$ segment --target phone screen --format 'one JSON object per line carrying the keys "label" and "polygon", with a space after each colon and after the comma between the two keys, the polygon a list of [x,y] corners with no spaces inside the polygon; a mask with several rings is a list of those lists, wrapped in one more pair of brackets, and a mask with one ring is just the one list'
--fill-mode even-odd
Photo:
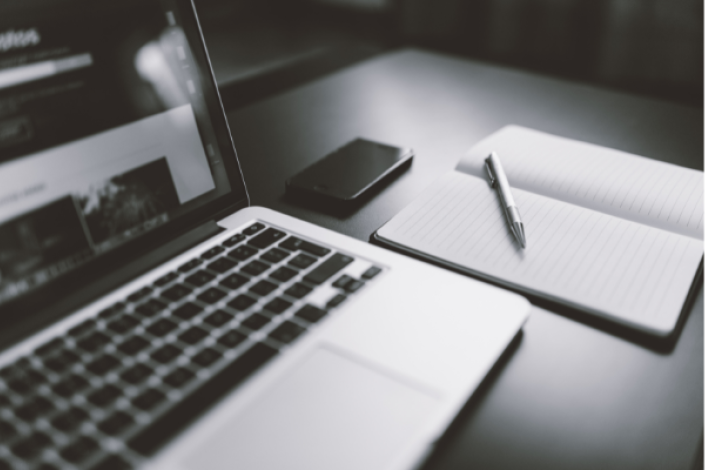
{"label": "phone screen", "polygon": [[413,154],[411,149],[392,146],[362,139],[356,139],[326,156],[308,167],[287,181],[287,188],[298,191],[311,192],[343,200],[352,200],[358,197],[383,178],[411,161]]}

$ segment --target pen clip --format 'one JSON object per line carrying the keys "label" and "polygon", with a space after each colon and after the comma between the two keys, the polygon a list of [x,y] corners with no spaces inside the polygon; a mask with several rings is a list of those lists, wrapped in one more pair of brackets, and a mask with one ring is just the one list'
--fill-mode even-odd
{"label": "pen clip", "polygon": [[497,184],[497,181],[493,173],[491,166],[489,162],[489,156],[485,161],[485,169],[488,175],[489,181],[492,188],[496,188]]}

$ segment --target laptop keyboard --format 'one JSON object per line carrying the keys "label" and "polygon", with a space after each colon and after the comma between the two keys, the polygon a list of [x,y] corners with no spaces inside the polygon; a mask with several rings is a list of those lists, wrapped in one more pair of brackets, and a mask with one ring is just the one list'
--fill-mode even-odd
{"label": "laptop keyboard", "polygon": [[355,258],[258,222],[156,280],[152,285],[144,286],[117,303],[0,370],[0,469],[38,469],[85,468],[105,470],[134,468],[235,387],[376,277],[383,269],[368,263],[356,275],[344,274],[345,268],[356,262]]}

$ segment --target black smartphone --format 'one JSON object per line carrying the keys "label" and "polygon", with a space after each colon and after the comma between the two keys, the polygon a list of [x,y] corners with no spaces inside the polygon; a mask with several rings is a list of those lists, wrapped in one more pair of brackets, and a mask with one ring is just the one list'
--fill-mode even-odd
{"label": "black smartphone", "polygon": [[325,156],[286,181],[286,188],[289,193],[305,195],[318,195],[324,198],[347,202],[354,202],[381,181],[401,171],[410,165],[413,157],[413,151],[409,148],[402,148],[358,138]]}

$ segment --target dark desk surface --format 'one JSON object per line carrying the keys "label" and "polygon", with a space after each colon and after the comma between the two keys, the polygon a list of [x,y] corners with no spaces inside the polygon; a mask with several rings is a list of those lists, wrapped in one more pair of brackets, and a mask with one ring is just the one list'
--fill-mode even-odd
{"label": "dark desk surface", "polygon": [[[229,120],[253,204],[269,207],[363,240],[406,205],[434,179],[453,168],[463,152],[486,135],[507,124],[513,123],[698,169],[703,166],[703,114],[700,110],[417,50],[404,50],[382,55],[228,114]],[[703,421],[703,293],[701,288],[675,348],[664,354],[535,306],[517,348],[473,398],[424,469],[492,468],[591,469],[692,469],[702,441]],[[357,136],[415,148],[416,155],[412,168],[357,211],[343,218],[330,216],[287,201],[284,197],[284,180],[328,152]]]}

